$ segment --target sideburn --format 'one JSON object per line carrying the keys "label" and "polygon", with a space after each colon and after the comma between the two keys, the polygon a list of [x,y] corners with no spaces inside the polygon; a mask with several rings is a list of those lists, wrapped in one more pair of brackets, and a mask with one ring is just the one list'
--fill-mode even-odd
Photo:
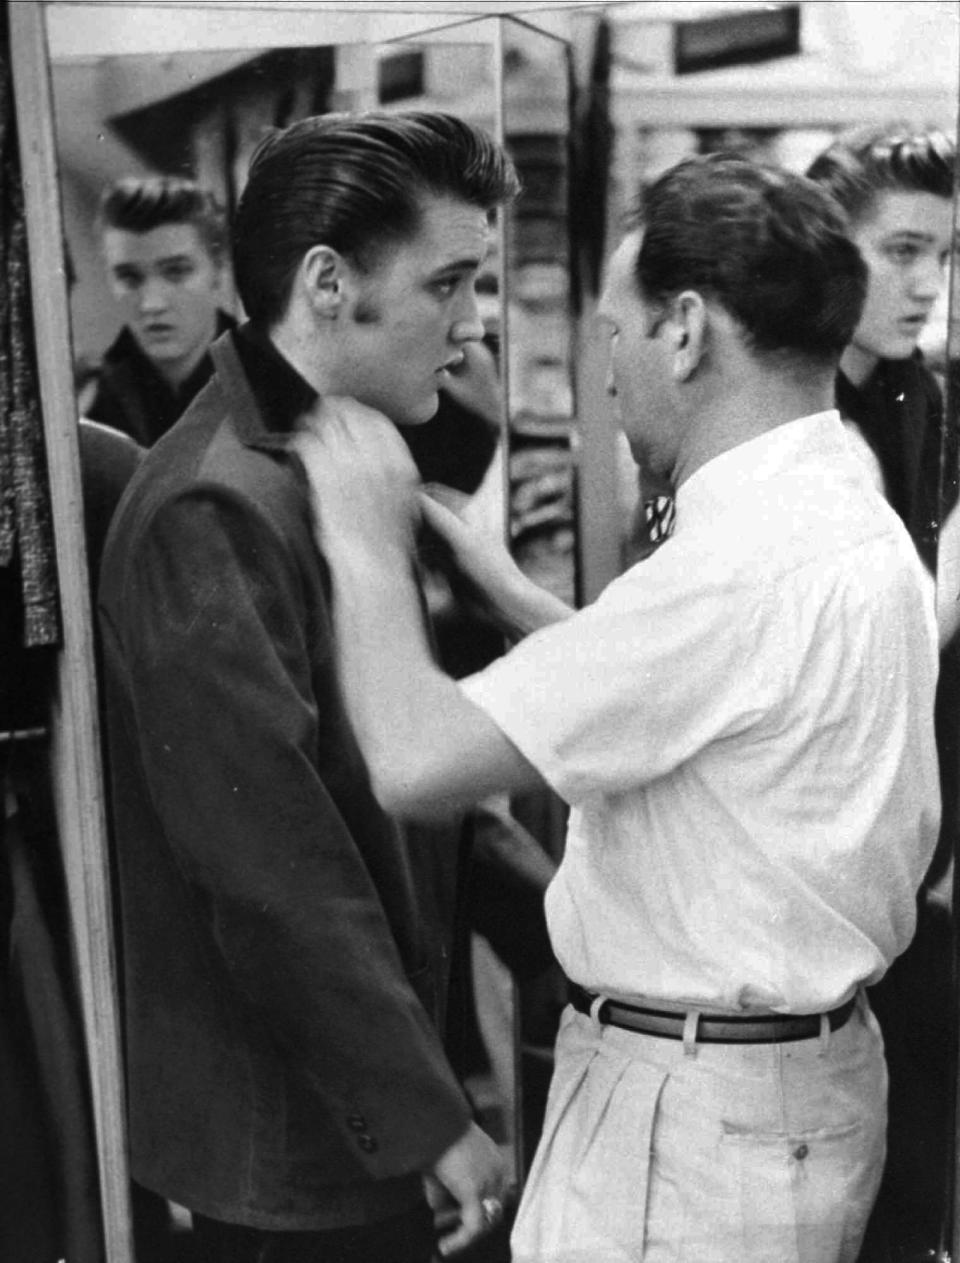
{"label": "sideburn", "polygon": [[363,298],[358,301],[354,310],[353,317],[355,323],[368,325],[381,323],[382,317],[382,311],[380,307],[373,299]]}

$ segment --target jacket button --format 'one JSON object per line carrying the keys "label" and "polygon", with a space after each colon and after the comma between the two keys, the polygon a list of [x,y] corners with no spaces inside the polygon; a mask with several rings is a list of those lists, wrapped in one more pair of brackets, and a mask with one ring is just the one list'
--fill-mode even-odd
{"label": "jacket button", "polygon": [[367,1125],[366,1120],[362,1114],[353,1114],[347,1118],[348,1126],[353,1130],[359,1132],[365,1131]]}
{"label": "jacket button", "polygon": [[367,1153],[372,1153],[377,1151],[379,1146],[376,1140],[370,1135],[364,1134],[358,1138],[358,1143],[362,1150]]}
{"label": "jacket button", "polygon": [[794,1149],[793,1157],[798,1161],[802,1161],[809,1155],[809,1148],[806,1143],[802,1143]]}

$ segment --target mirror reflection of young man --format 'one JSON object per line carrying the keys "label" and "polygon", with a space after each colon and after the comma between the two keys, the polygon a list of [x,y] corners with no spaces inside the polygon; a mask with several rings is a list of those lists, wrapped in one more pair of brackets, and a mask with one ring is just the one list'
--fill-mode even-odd
{"label": "mirror reflection of young man", "polygon": [[[953,431],[945,435],[942,392],[917,347],[945,286],[954,242],[953,210],[955,143],[943,131],[914,129],[900,125],[872,128],[841,137],[815,160],[807,172],[839,201],[851,219],[851,233],[868,266],[868,291],[862,316],[842,357],[837,380],[837,405],[844,419],[866,443],[885,496],[903,520],[931,574],[935,573],[939,527],[957,502],[956,470],[941,484],[941,458],[956,463],[957,445]],[[940,607],[941,642],[945,644],[957,626],[958,612],[951,603]]]}
{"label": "mirror reflection of young man", "polygon": [[169,175],[123,178],[105,191],[98,218],[109,287],[125,326],[103,356],[95,396],[83,410],[86,416],[125,432],[143,446],[150,446],[173,425],[213,372],[208,349],[216,337],[235,325],[233,319],[221,310],[226,244],[224,218],[212,195],[192,181]]}
{"label": "mirror reflection of young man", "polygon": [[937,1248],[945,1219],[945,1177],[952,1143],[953,1049],[952,941],[949,912],[957,801],[957,759],[960,748],[960,648],[955,633],[960,620],[960,515],[957,510],[960,448],[955,418],[946,417],[941,387],[917,347],[945,288],[954,246],[954,141],[943,132],[897,124],[862,130],[841,137],[814,161],[808,173],[831,192],[851,217],[851,232],[868,266],[869,282],[864,311],[840,363],[836,402],[846,422],[862,440],[882,491],[905,524],[930,575],[935,578],[941,654],[935,709],[937,740],[941,763],[943,833],[918,897],[917,933],[909,948],[871,992],[871,1002],[884,1034],[890,1078],[887,1164],[875,1212],[868,1231],[862,1263],[880,1263],[895,1254],[909,1256]]}
{"label": "mirror reflection of young man", "polygon": [[[492,552],[441,506],[417,496],[416,473],[388,423],[351,401],[323,400],[299,444],[314,490],[319,539],[333,568],[336,643],[349,710],[382,803],[411,818],[441,814],[494,791],[548,784],[572,806],[564,858],[546,897],[553,946],[573,985],[559,1033],[550,1105],[511,1241],[516,1263],[770,1263],[770,1259],[854,1263],[883,1165],[886,1079],[881,1038],[863,992],[910,942],[915,891],[935,841],[940,806],[931,708],[937,667],[933,603],[912,543],[851,448],[832,399],[836,366],[860,316],[867,274],[839,209],[805,178],[720,155],[681,163],[647,189],[637,225],[614,255],[600,311],[611,336],[611,392],[634,457],[677,488],[674,535],[576,614],[528,582],[503,550]],[[457,685],[432,666],[403,555],[421,512],[445,540],[462,574],[519,644],[497,662]]]}
{"label": "mirror reflection of young man", "polygon": [[346,716],[333,652],[328,568],[313,546],[306,481],[289,444],[297,416],[321,394],[353,394],[405,426],[429,420],[449,371],[483,333],[474,285],[487,251],[490,211],[516,192],[516,175],[501,149],[483,133],[446,114],[310,118],[270,137],[255,154],[233,227],[235,278],[250,322],[212,346],[213,377],[173,431],[148,454],[114,523],[103,564],[101,602],[123,926],[131,1157],[134,1179],[192,1211],[199,1255],[208,1263],[428,1263],[436,1242],[431,1205],[453,1204],[457,1219],[440,1246],[451,1251],[483,1233],[501,1216],[504,1172],[500,1151],[475,1123],[438,1036],[447,984],[457,852],[448,833],[402,832],[379,808]]}

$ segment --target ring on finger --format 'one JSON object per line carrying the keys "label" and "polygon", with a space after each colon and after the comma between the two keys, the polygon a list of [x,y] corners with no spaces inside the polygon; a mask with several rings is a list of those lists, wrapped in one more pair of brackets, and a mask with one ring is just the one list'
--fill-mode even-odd
{"label": "ring on finger", "polygon": [[503,1203],[499,1197],[489,1196],[482,1199],[481,1204],[481,1209],[485,1223],[489,1226],[493,1226],[499,1222],[503,1215],[504,1209]]}

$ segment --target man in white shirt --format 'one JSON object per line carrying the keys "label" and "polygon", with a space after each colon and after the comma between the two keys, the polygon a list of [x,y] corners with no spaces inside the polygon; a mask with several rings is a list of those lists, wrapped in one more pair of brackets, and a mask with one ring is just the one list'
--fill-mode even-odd
{"label": "man in white shirt", "polygon": [[[611,334],[610,391],[635,458],[676,488],[676,526],[672,539],[613,583],[594,605],[575,613],[529,583],[504,553],[491,554],[443,507],[421,496],[403,448],[383,418],[348,401],[325,400],[300,445],[334,582],[338,648],[349,709],[380,800],[391,812],[416,818],[455,810],[492,792],[549,783],[572,807],[564,859],[546,897],[552,942],[573,986],[561,1027],[545,1127],[513,1232],[514,1260],[549,1263],[826,1263],[854,1261],[883,1165],[886,1079],[880,1035],[863,994],[911,940],[915,894],[937,835],[939,799],[932,719],[938,641],[931,598],[910,539],[851,451],[833,404],[833,376],[864,302],[865,268],[838,209],[807,179],[724,155],[681,162],[647,190],[636,226],[613,256],[600,313]],[[482,673],[455,685],[431,665],[408,557],[418,513],[436,529],[501,626],[523,641]]]}

